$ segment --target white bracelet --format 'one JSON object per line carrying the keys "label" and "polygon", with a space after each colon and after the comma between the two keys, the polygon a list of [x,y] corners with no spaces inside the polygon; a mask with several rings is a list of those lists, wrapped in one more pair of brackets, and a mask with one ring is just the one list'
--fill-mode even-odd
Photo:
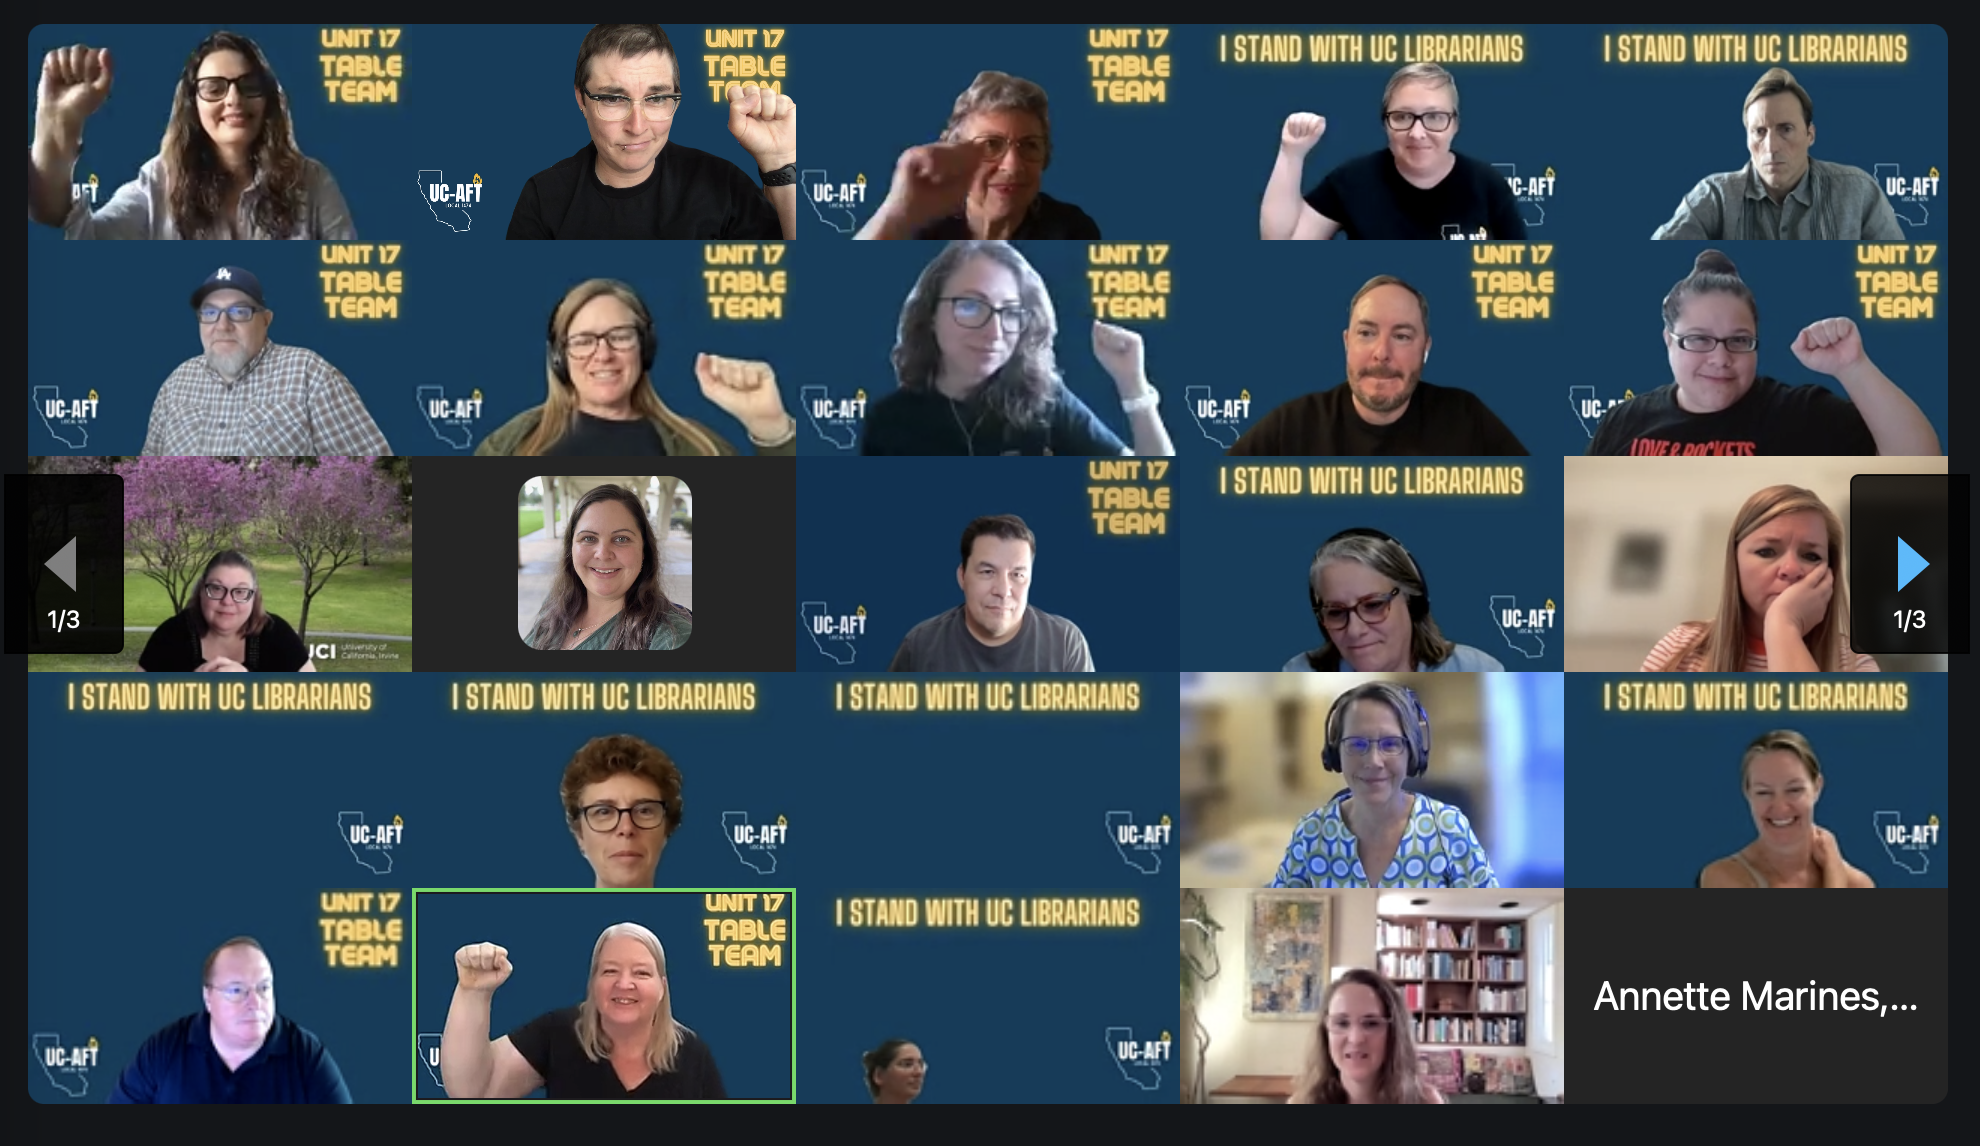
{"label": "white bracelet", "polygon": [[1122,408],[1126,413],[1131,414],[1156,408],[1160,402],[1160,392],[1150,384],[1143,383],[1147,387],[1144,393],[1134,398],[1122,400]]}
{"label": "white bracelet", "polygon": [[789,425],[785,434],[774,440],[764,440],[756,438],[754,434],[745,430],[746,434],[752,444],[760,448],[775,448],[790,443],[795,437],[797,433],[797,424],[794,417],[787,416],[789,420]]}

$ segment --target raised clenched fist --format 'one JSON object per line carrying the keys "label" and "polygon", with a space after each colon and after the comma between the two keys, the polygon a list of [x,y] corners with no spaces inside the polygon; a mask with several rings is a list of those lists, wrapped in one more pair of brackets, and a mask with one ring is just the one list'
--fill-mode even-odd
{"label": "raised clenched fist", "polygon": [[49,51],[44,59],[38,94],[39,114],[54,117],[69,128],[79,130],[83,122],[103,104],[109,93],[112,81],[112,65],[108,49],[93,49],[83,45],[74,45]]}
{"label": "raised clenched fist", "polygon": [[1281,148],[1295,158],[1304,158],[1322,138],[1326,129],[1326,118],[1315,113],[1299,112],[1291,115],[1286,120],[1282,131]]}
{"label": "raised clenched fist", "polygon": [[456,952],[456,961],[459,986],[464,990],[491,992],[502,985],[513,972],[506,948],[490,943],[483,943],[465,945]]}

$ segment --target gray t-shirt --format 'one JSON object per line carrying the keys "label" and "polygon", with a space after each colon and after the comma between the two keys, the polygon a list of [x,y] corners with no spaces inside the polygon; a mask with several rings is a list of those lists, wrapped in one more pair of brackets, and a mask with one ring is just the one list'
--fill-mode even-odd
{"label": "gray t-shirt", "polygon": [[905,637],[888,671],[900,672],[1095,672],[1083,632],[1069,620],[1028,606],[1017,635],[1001,646],[986,646],[968,631],[963,606],[959,606],[916,625]]}

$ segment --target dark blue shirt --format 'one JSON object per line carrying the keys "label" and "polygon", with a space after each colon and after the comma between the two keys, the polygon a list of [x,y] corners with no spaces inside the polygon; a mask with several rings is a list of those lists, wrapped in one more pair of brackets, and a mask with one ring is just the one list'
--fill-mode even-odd
{"label": "dark blue shirt", "polygon": [[229,1070],[210,1040],[209,1016],[202,1011],[176,1021],[146,1040],[122,1075],[107,1102],[158,1104],[350,1104],[353,1100],[333,1058],[313,1034],[278,1014],[261,1048],[235,1070]]}

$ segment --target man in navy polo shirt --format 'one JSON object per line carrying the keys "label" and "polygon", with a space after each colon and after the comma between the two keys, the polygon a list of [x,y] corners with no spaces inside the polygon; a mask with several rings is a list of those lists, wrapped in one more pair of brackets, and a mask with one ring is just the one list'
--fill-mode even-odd
{"label": "man in navy polo shirt", "polygon": [[333,1058],[314,1035],[276,1012],[272,967],[257,940],[237,936],[208,955],[203,974],[204,1011],[178,1020],[146,1040],[121,1076],[109,1103],[203,1104],[216,1103],[352,1103],[351,1095]]}

